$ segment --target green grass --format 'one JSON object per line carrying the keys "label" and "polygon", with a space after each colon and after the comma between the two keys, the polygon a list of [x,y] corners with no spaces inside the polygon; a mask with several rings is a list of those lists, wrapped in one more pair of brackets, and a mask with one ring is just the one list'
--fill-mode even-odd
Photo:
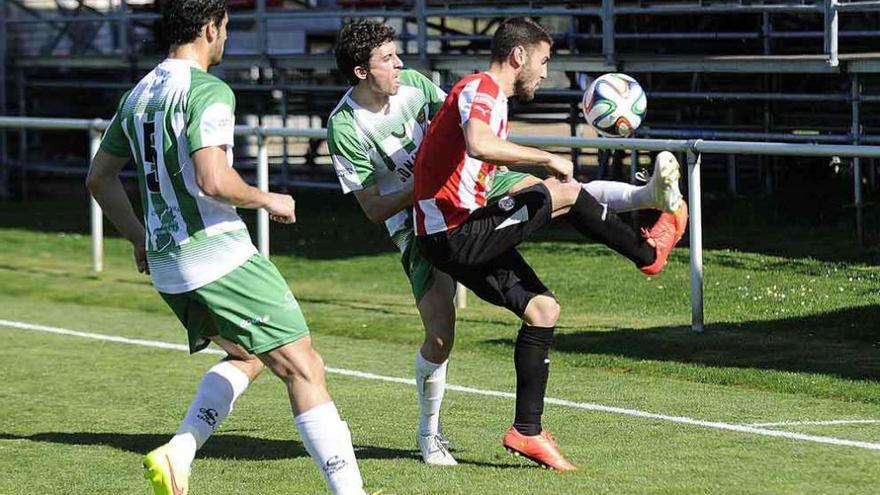
{"label": "green grass", "polygon": [[[725,242],[730,230],[706,234],[706,332],[691,334],[687,250],[677,251],[663,276],[647,279],[604,248],[578,243],[561,225],[522,250],[563,304],[548,394],[558,398],[736,424],[807,420],[880,419],[880,269],[868,263],[874,251],[822,256],[802,257],[804,239],[782,232]],[[417,410],[413,387],[330,374],[330,390],[351,427],[367,486],[385,493],[875,493],[880,452],[547,405],[545,423],[581,471],[560,477],[508,457],[498,443],[512,416],[512,400],[449,391],[443,419],[462,465],[455,469],[431,469],[419,463],[413,437]],[[202,372],[217,358],[0,327],[0,381],[0,493],[149,493],[139,470],[141,455],[174,432]],[[403,274],[379,227],[368,225],[352,203],[327,193],[298,194],[300,222],[294,227],[272,227],[274,259],[302,304],[318,348],[329,366],[408,378],[422,331]],[[0,318],[182,344],[185,334],[146,279],[133,271],[129,247],[117,239],[108,239],[105,273],[91,274],[83,203],[0,204]],[[324,486],[297,438],[282,385],[268,375],[254,384],[217,435],[202,449],[194,467],[192,493],[320,493]],[[514,317],[471,297],[458,319],[458,337],[450,371],[451,383],[490,390],[513,390],[512,345],[517,325]],[[773,429],[868,442],[880,442],[880,424],[784,426]]]}

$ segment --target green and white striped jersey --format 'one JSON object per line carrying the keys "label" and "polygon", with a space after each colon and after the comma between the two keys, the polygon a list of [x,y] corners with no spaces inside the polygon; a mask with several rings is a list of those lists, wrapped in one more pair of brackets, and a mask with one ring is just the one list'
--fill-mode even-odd
{"label": "green and white striped jersey", "polygon": [[199,149],[212,146],[226,146],[229,167],[232,163],[235,99],[230,87],[218,78],[203,71],[192,62],[178,59],[166,59],[147,75],[121,99],[117,111],[101,143],[102,149],[115,156],[133,156],[137,170],[146,231],[147,258],[154,286],[164,293],[182,293],[201,287],[224,276],[245,262],[256,251],[245,226],[233,207],[208,197],[198,186],[191,154]]}
{"label": "green and white striped jersey", "polygon": [[[401,190],[412,179],[416,152],[427,129],[428,124],[445,100],[446,94],[426,77],[414,70],[403,70],[400,74],[400,87],[398,93],[390,97],[388,111],[380,113],[372,112],[358,105],[351,97],[352,88],[345,95],[331,114],[328,124],[328,144],[336,172],[344,193],[361,190],[377,184],[379,195],[392,194]],[[402,250],[412,231],[412,208],[407,208],[385,221],[393,242]]]}

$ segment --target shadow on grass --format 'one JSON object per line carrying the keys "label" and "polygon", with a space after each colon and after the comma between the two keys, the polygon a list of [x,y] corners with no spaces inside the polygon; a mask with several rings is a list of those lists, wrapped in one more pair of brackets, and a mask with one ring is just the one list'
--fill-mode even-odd
{"label": "shadow on grass", "polygon": [[[297,300],[301,303],[330,306],[359,311],[363,311],[372,314],[381,314],[394,317],[419,318],[419,314],[415,302],[400,303],[391,301],[382,301],[378,303],[364,301],[353,299],[343,299],[328,297],[297,296]],[[462,326],[470,324],[489,325],[514,328],[518,328],[519,322],[513,317],[506,319],[494,318],[484,315],[478,318],[470,318],[458,315],[456,319],[456,326]]]}
{"label": "shadow on grass", "polygon": [[[774,370],[778,371],[825,374],[853,380],[880,381],[880,306],[867,306],[847,309],[814,316],[738,323],[720,323],[707,325],[704,332],[696,334],[687,327],[660,327],[645,329],[619,329],[611,331],[584,331],[557,334],[554,346],[556,352],[618,356],[635,359],[674,362],[708,366]],[[496,339],[488,342],[497,345],[513,346],[513,339]]]}
{"label": "shadow on grass", "polygon": [[[203,459],[268,461],[310,457],[302,442],[292,440],[270,439],[234,434],[219,434],[213,436],[198,452],[197,457]],[[130,433],[66,432],[46,432],[29,435],[20,435],[0,433],[0,440],[22,440],[34,442],[82,446],[105,446],[124,451],[140,454],[144,454],[169,440],[169,434]],[[420,453],[416,450],[395,449],[376,446],[354,446],[358,460],[370,459],[389,460],[407,459],[420,460]],[[520,466],[513,464],[498,464],[458,459],[459,463],[485,467],[502,468],[515,468]]]}

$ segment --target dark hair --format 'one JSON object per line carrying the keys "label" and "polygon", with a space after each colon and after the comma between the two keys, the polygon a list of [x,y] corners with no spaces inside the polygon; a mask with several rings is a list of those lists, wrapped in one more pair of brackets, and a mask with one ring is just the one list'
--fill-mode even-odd
{"label": "dark hair", "polygon": [[492,62],[505,60],[516,46],[523,46],[527,48],[537,45],[541,42],[545,42],[552,46],[553,42],[551,36],[544,28],[534,21],[528,18],[522,17],[506,19],[497,29],[491,43],[491,58]]}
{"label": "dark hair", "polygon": [[370,58],[372,50],[388,42],[395,40],[396,33],[393,28],[378,22],[366,20],[358,20],[345,25],[338,35],[335,47],[335,52],[337,67],[353,86],[360,81],[353,73],[356,66],[366,66]]}
{"label": "dark hair", "polygon": [[227,12],[227,0],[163,0],[162,5],[162,22],[165,41],[171,45],[181,45],[189,43],[195,40],[200,36],[202,28],[209,23],[213,23],[219,26]]}

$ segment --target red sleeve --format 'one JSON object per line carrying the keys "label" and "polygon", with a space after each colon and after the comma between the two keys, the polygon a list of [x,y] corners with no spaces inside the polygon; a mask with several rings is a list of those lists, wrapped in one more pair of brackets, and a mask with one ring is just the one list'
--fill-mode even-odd
{"label": "red sleeve", "polygon": [[496,102],[500,89],[496,82],[488,75],[484,74],[467,83],[462,89],[458,97],[459,108],[462,125],[472,118],[490,124],[491,120],[492,114],[496,107]]}

